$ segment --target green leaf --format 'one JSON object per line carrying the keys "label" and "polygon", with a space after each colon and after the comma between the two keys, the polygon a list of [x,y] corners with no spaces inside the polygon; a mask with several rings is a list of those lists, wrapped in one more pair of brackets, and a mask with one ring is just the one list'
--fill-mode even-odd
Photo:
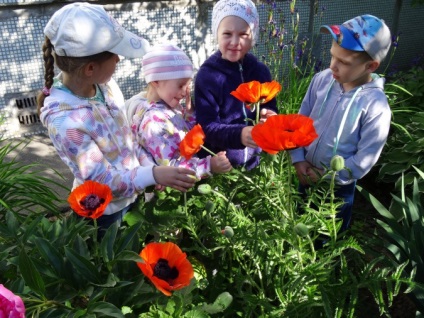
{"label": "green leaf", "polygon": [[114,253],[113,248],[115,241],[118,229],[118,222],[114,222],[107,230],[100,244],[100,252],[102,257],[106,263],[110,262],[114,257]]}
{"label": "green leaf", "polygon": [[30,288],[35,292],[40,295],[44,295],[45,291],[45,284],[41,276],[37,270],[31,259],[29,258],[24,249],[22,249],[19,255],[19,269],[24,280],[26,284]]}
{"label": "green leaf", "polygon": [[372,195],[362,188],[361,186],[357,185],[356,187],[361,194],[368,200],[381,215],[388,219],[394,220],[394,218],[392,214]]}
{"label": "green leaf", "polygon": [[50,242],[43,238],[38,237],[34,237],[34,241],[37,247],[41,254],[44,258],[54,269],[58,277],[65,277],[64,262],[63,256],[60,253]]}
{"label": "green leaf", "polygon": [[35,233],[39,226],[40,222],[44,217],[44,215],[38,215],[29,225],[25,227],[25,231],[23,237],[22,235],[22,240],[23,242],[27,241],[29,237]]}
{"label": "green leaf", "polygon": [[117,253],[115,260],[124,261],[130,261],[139,262],[143,262],[143,260],[140,256],[140,255],[135,252],[129,250],[125,250],[118,254]]}
{"label": "green leaf", "polygon": [[6,215],[6,219],[7,227],[10,233],[13,233],[13,235],[17,235],[18,230],[20,225],[18,221],[13,212],[9,211],[7,211]]}
{"label": "green leaf", "polygon": [[100,274],[95,266],[87,259],[80,255],[75,251],[69,248],[70,247],[65,247],[65,254],[68,259],[79,274],[89,282],[91,283],[95,283],[99,284],[101,280]]}
{"label": "green leaf", "polygon": [[98,317],[111,317],[124,318],[124,316],[121,310],[120,310],[114,305],[110,303],[104,302],[98,302],[98,301],[92,304],[90,303],[87,309],[88,313],[96,313]]}
{"label": "green leaf", "polygon": [[118,241],[119,245],[116,251],[116,253],[119,253],[126,249],[129,244],[133,239],[137,237],[137,234],[142,224],[143,223],[139,222],[135,224],[128,229],[124,231],[124,232],[121,239]]}

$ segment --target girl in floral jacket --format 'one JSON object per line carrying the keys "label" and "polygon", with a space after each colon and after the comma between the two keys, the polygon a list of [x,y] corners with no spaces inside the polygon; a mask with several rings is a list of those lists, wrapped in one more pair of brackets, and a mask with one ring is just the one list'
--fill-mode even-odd
{"label": "girl in floral jacket", "polygon": [[[195,181],[189,176],[194,171],[184,168],[158,167],[151,163],[147,166],[141,166],[138,160],[138,153],[128,121],[123,111],[124,103],[122,92],[112,78],[120,55],[128,57],[143,57],[148,47],[147,41],[125,30],[106,12],[102,6],[85,3],[73,3],[63,7],[54,14],[44,29],[45,39],[43,47],[43,55],[45,63],[45,86],[38,98],[41,122],[47,129],[54,146],[63,161],[71,170],[74,176],[74,188],[89,180],[108,185],[113,192],[113,199],[97,222],[100,228],[106,228],[116,221],[121,222],[123,217],[137,197],[147,186],[158,184],[175,188],[184,191],[193,186]],[[58,76],[54,78],[54,61],[61,72]]]}
{"label": "girl in floral jacket", "polygon": [[[231,170],[231,166],[224,152],[220,152],[215,156],[209,155],[201,159],[194,157],[186,159],[180,155],[179,145],[187,133],[195,124],[195,119],[191,107],[189,88],[193,74],[193,66],[187,55],[180,49],[174,45],[166,44],[156,46],[143,57],[143,70],[145,79],[148,84],[147,92],[142,92],[136,95],[126,102],[127,115],[130,121],[137,140],[147,154],[141,153],[140,161],[150,160],[159,165],[178,166],[184,167],[194,170],[198,179],[210,176],[214,173],[223,173]],[[180,102],[184,97],[187,104],[183,107]]]}

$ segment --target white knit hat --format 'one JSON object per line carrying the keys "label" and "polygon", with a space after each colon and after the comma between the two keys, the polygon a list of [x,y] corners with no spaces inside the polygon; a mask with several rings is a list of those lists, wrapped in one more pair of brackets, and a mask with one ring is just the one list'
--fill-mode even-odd
{"label": "white knit hat", "polygon": [[189,57],[185,53],[185,52],[176,46],[171,44],[162,44],[152,47],[151,50],[143,57],[142,64],[143,74],[147,83],[154,81],[188,78],[192,78],[194,70],[193,69],[193,65]]}
{"label": "white knit hat", "polygon": [[253,37],[254,42],[257,40],[259,27],[259,16],[255,4],[250,0],[220,0],[214,5],[212,15],[212,30],[214,38],[217,39],[217,35],[218,29],[220,23],[225,17],[230,16],[235,16],[240,18],[244,20],[249,26],[251,30]]}
{"label": "white knit hat", "polygon": [[54,47],[54,51],[58,56],[85,57],[101,53],[106,51],[127,57],[142,57],[146,52],[149,47],[149,43],[144,39],[124,29],[114,18],[109,15],[101,5],[97,5],[81,2],[76,2],[67,5],[56,11],[48,22],[44,30],[44,34],[49,38]]}

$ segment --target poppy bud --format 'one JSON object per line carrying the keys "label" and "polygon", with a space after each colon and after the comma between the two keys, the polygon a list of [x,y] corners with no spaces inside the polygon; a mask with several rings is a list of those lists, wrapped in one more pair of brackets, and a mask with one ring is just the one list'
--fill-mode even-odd
{"label": "poppy bud", "polygon": [[224,226],[226,227],[222,230],[221,231],[222,234],[228,238],[230,238],[234,236],[234,230],[229,226]]}
{"label": "poppy bud", "polygon": [[303,223],[299,223],[294,226],[294,231],[298,236],[303,237],[307,236],[309,232],[309,228],[304,224]]}
{"label": "poppy bud", "polygon": [[207,194],[211,193],[212,189],[210,185],[208,184],[202,184],[200,185],[199,185],[197,189],[200,194]]}
{"label": "poppy bud", "polygon": [[230,293],[226,292],[224,292],[219,295],[218,296],[214,302],[214,305],[218,305],[222,307],[222,309],[224,309],[228,307],[231,303],[233,301],[233,297]]}
{"label": "poppy bud", "polygon": [[343,157],[339,155],[336,155],[332,157],[330,164],[331,169],[336,172],[341,170],[344,169],[344,159]]}
{"label": "poppy bud", "polygon": [[215,203],[211,201],[208,200],[205,205],[206,212],[208,213],[212,213],[214,211],[215,207]]}

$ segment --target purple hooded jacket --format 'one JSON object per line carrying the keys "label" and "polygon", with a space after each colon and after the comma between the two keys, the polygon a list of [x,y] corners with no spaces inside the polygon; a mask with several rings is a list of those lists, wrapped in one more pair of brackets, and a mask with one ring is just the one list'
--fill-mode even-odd
{"label": "purple hooded jacket", "polygon": [[[222,59],[222,53],[218,50],[202,64],[197,74],[195,81],[194,102],[197,122],[201,125],[206,135],[205,146],[214,153],[224,150],[233,167],[243,166],[249,170],[259,165],[259,156],[260,148],[247,148],[241,142],[241,131],[247,125],[252,125],[252,121],[246,121],[245,118],[255,119],[255,113],[246,108],[244,104],[229,93],[235,90],[240,84],[256,80],[262,83],[272,81],[270,71],[266,65],[258,61],[254,54],[248,53],[240,62],[232,62]],[[261,108],[267,108],[277,113],[276,98],[261,106]],[[203,150],[199,153],[199,157],[204,157],[209,154]]]}

